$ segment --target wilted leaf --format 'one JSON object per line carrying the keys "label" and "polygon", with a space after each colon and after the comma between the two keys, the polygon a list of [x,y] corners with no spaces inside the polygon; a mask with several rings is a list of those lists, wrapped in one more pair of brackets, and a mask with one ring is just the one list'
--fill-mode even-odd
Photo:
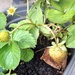
{"label": "wilted leaf", "polygon": [[42,56],[41,57],[42,61],[43,60],[49,65],[57,69],[62,69],[60,68],[64,69],[66,67],[67,61],[67,55],[62,62],[58,64],[59,63],[57,63],[51,58],[49,54],[49,49],[51,48],[46,48]]}
{"label": "wilted leaf", "polygon": [[21,50],[21,60],[25,60],[23,61],[28,62],[34,57],[34,53],[32,49],[23,49],[25,50]]}

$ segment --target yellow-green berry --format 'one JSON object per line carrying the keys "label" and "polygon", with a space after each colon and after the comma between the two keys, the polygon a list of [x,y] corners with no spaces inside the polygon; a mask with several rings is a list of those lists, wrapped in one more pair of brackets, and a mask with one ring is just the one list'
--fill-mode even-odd
{"label": "yellow-green berry", "polygon": [[8,31],[4,30],[0,32],[0,42],[5,42],[9,41],[10,35]]}

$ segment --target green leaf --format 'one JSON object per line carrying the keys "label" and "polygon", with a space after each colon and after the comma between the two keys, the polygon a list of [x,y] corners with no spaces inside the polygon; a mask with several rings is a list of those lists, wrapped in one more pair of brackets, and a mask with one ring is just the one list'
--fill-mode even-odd
{"label": "green leaf", "polygon": [[0,28],[4,28],[6,25],[6,16],[2,13],[0,11]]}
{"label": "green leaf", "polygon": [[18,46],[15,42],[11,42],[11,43],[6,45],[2,48],[0,50],[0,65],[4,68],[8,70],[9,69],[10,69],[14,70],[18,65],[20,61],[20,50]]}
{"label": "green leaf", "polygon": [[18,21],[18,25],[24,25],[20,27],[20,29],[29,30],[34,26],[28,19],[24,20],[23,20],[19,22]]}
{"label": "green leaf", "polygon": [[75,48],[75,36],[69,36],[66,42],[66,46],[69,48]]}
{"label": "green leaf", "polygon": [[51,3],[53,7],[54,8],[58,10],[63,12],[63,10],[60,6],[58,2],[52,1]]}
{"label": "green leaf", "polygon": [[50,9],[52,10],[48,9],[46,15],[47,18],[51,21],[55,23],[59,23],[60,24],[65,23],[72,19],[73,15],[74,17],[75,12],[71,10],[71,11],[66,12],[65,14],[61,12],[54,9]]}
{"label": "green leaf", "polygon": [[26,19],[27,20],[22,20],[17,23],[14,23],[10,24],[9,28],[10,27],[15,28],[19,25],[23,25],[21,26],[17,29],[29,30],[34,26],[30,21]]}
{"label": "green leaf", "polygon": [[9,72],[8,74],[4,74],[6,75],[10,75]]}
{"label": "green leaf", "polygon": [[18,25],[18,23],[12,23],[8,26],[11,28],[12,26],[12,28],[16,28]]}
{"label": "green leaf", "polygon": [[58,1],[52,0],[51,3],[54,8],[60,11],[66,12],[70,10],[74,10],[75,12],[75,0],[61,0],[57,2]]}
{"label": "green leaf", "polygon": [[62,41],[65,41],[66,43],[68,36],[66,34],[62,37]]}
{"label": "green leaf", "polygon": [[4,75],[4,73],[0,72],[0,75]]}
{"label": "green leaf", "polygon": [[19,47],[23,49],[24,48],[31,48],[29,47],[34,48],[36,44],[36,42],[34,38],[31,33],[27,32],[29,31],[22,30],[18,30],[14,32],[13,36],[13,40],[17,41],[19,46],[21,46]]}
{"label": "green leaf", "polygon": [[63,36],[61,32],[59,32],[55,35],[58,37],[62,38],[62,36]]}
{"label": "green leaf", "polygon": [[22,20],[18,22],[19,25],[24,24],[26,25],[26,23],[31,23],[27,18],[26,20]]}
{"label": "green leaf", "polygon": [[28,62],[34,57],[34,53],[32,49],[23,49],[25,50],[21,50],[21,60],[25,60],[23,61]]}
{"label": "green leaf", "polygon": [[70,25],[67,29],[69,35],[75,35],[75,25]]}
{"label": "green leaf", "polygon": [[60,0],[59,3],[60,6],[64,11],[65,12],[71,9],[73,5],[74,3],[75,5],[75,0]]}
{"label": "green leaf", "polygon": [[0,68],[0,72],[3,72],[4,70],[1,66]]}
{"label": "green leaf", "polygon": [[39,29],[35,27],[31,28],[31,30],[29,32],[32,34],[36,41],[37,41],[37,40],[39,36]]}
{"label": "green leaf", "polygon": [[40,6],[41,2],[41,0],[37,1],[30,9],[27,17],[34,23],[37,24],[42,24],[43,22],[43,17],[42,10]]}
{"label": "green leaf", "polygon": [[7,44],[7,42],[0,42],[0,48],[1,48]]}
{"label": "green leaf", "polygon": [[51,35],[51,33],[49,27],[46,25],[42,25],[44,26],[40,26],[38,27],[41,33],[45,36],[50,37]]}
{"label": "green leaf", "polygon": [[69,9],[70,10],[74,10],[75,12],[75,0],[74,1],[72,5]]}

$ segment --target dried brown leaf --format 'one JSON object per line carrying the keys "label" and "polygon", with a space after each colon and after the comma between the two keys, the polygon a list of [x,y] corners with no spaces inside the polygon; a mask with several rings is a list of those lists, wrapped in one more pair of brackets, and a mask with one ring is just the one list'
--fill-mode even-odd
{"label": "dried brown leaf", "polygon": [[50,57],[49,52],[49,48],[47,47],[44,52],[40,59],[45,61],[48,65],[52,66],[52,67],[60,70],[61,69],[65,69],[67,62],[67,54],[66,56],[63,60],[62,62],[58,63],[56,62]]}

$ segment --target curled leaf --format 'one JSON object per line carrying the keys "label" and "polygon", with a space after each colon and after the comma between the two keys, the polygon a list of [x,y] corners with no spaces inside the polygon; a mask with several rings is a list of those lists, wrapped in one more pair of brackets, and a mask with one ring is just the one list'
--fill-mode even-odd
{"label": "curled leaf", "polygon": [[44,52],[42,56],[41,55],[41,60],[44,60],[48,65],[53,66],[51,67],[61,70],[59,69],[64,69],[66,67],[67,61],[67,54],[66,56],[61,63],[57,64],[59,63],[57,63],[50,57],[49,52],[49,48],[47,47]]}

